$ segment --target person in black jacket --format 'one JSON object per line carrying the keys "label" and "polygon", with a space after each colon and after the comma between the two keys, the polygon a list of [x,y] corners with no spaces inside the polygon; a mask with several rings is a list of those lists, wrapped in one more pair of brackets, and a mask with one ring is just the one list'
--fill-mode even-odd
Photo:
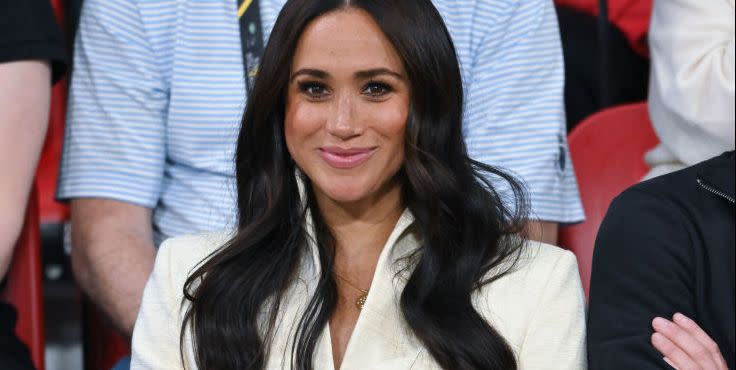
{"label": "person in black jacket", "polygon": [[635,185],[614,200],[601,226],[596,242],[593,263],[589,306],[588,329],[589,365],[591,369],[704,369],[734,369],[735,304],[734,245],[734,152],[732,151],[691,167]]}

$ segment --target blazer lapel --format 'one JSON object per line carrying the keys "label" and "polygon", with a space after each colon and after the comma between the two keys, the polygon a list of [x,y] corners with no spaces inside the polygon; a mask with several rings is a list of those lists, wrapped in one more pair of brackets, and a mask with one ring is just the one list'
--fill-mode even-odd
{"label": "blazer lapel", "polygon": [[399,305],[400,295],[405,284],[405,276],[399,274],[400,266],[396,263],[398,258],[415,249],[418,245],[415,235],[408,230],[413,221],[413,216],[405,210],[389,238],[380,256],[368,296],[349,341],[340,370],[365,369],[380,369],[384,370],[401,369],[409,369],[419,354],[421,348],[404,321]]}
{"label": "blazer lapel", "polygon": [[[322,330],[314,355],[316,370],[368,370],[372,369],[391,370],[409,370],[420,354],[422,348],[405,323],[399,305],[399,298],[405,284],[406,276],[398,274],[401,267],[397,262],[399,258],[416,249],[420,245],[410,227],[415,219],[409,211],[405,210],[388,239],[379,258],[376,270],[366,302],[361,312],[346,349],[340,369],[335,369],[332,354],[331,338],[328,325]],[[310,253],[306,256],[303,266],[303,279],[294,293],[293,299],[283,317],[286,322],[296,322],[304,307],[296,302],[302,301],[306,303],[313,293],[314,288],[312,279],[318,279],[321,269],[316,245],[310,239],[309,244]],[[313,225],[310,213],[308,214],[306,227],[312,240]],[[279,336],[285,335],[289,341],[293,340],[293,329],[280,332]],[[290,353],[291,345],[283,341],[282,348],[284,357]],[[285,357],[274,364],[284,365],[289,363]]]}

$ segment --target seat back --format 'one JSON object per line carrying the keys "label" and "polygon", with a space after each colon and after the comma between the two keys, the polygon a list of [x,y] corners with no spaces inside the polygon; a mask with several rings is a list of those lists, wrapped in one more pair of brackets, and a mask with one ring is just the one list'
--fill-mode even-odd
{"label": "seat back", "polygon": [[119,334],[105,314],[94,305],[86,296],[83,300],[83,310],[84,362],[84,368],[87,370],[106,370],[110,369],[124,356],[130,354],[130,345],[129,341]]}
{"label": "seat back", "polygon": [[7,285],[2,293],[2,298],[13,305],[18,310],[18,319],[16,325],[16,334],[28,347],[34,364],[38,370],[44,370],[44,355],[45,335],[44,328],[42,272],[37,194],[34,188],[30,194],[23,227],[18,241],[16,245],[7,278]]}
{"label": "seat back", "polygon": [[657,145],[659,141],[652,128],[647,109],[647,104],[643,102],[606,109],[591,116],[579,124],[568,137],[572,161],[575,169],[586,218],[585,222],[561,228],[559,236],[559,244],[575,253],[577,257],[586,298],[588,296],[593,252],[596,236],[600,225],[612,200],[624,190],[639,181],[650,169],[643,159],[645,153]]}
{"label": "seat back", "polygon": [[68,204],[58,202],[55,198],[56,187],[62,150],[67,96],[67,77],[64,77],[53,86],[52,91],[48,129],[36,172],[36,181],[38,188],[39,216],[42,224],[62,224],[69,220],[69,208]]}
{"label": "seat back", "polygon": [[[48,127],[44,144],[36,172],[36,182],[38,189],[39,215],[42,224],[62,224],[69,220],[69,205],[55,201],[55,196],[64,132],[67,96],[67,85],[68,77],[65,76],[52,87],[51,101]],[[66,30],[65,0],[51,0],[51,5],[55,15],[62,28]]]}

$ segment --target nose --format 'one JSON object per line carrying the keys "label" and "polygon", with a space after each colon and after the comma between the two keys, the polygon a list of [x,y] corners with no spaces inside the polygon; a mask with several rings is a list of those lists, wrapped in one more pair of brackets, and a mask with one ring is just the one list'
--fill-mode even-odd
{"label": "nose", "polygon": [[332,108],[326,125],[326,129],[329,134],[343,140],[347,140],[362,134],[363,128],[356,114],[355,99],[349,94],[341,94],[337,99],[333,100]]}

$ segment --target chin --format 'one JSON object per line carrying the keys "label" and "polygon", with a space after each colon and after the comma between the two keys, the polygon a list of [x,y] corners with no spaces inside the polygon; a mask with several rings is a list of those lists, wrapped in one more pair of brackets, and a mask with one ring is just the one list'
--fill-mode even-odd
{"label": "chin", "polygon": [[314,190],[316,190],[321,192],[334,201],[341,203],[350,203],[359,201],[366,198],[369,192],[369,187],[362,181],[340,181],[338,177],[334,177],[324,182],[314,184],[319,188]]}
{"label": "chin", "polygon": [[361,200],[366,198],[366,192],[361,189],[355,188],[341,188],[337,189],[322,189],[325,195],[326,195],[331,199],[336,202],[343,203],[350,203],[357,202]]}

